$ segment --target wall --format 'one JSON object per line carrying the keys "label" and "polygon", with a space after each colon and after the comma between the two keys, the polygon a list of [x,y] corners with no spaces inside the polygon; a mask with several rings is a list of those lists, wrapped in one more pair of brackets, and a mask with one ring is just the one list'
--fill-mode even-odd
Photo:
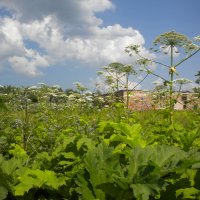
{"label": "wall", "polygon": [[[129,103],[128,108],[132,110],[142,110],[159,109],[163,109],[169,106],[169,95],[166,94],[168,93],[162,93],[164,94],[148,91],[136,90],[132,91],[130,90],[128,91],[129,99]],[[173,98],[175,101],[174,109],[177,110],[200,108],[200,98],[198,98],[199,93],[186,92],[188,93],[184,92],[178,93],[176,91],[173,95]],[[123,98],[125,105],[127,102],[127,92],[124,90],[120,90],[122,91],[119,91],[118,95]]]}

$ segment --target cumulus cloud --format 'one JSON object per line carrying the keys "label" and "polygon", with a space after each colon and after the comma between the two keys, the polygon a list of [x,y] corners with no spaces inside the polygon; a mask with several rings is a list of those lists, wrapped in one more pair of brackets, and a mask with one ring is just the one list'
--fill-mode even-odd
{"label": "cumulus cloud", "polygon": [[22,35],[20,34],[18,25],[20,24],[17,21],[7,18],[5,19],[0,20],[0,35],[1,47],[0,56],[0,60],[3,60],[9,57],[16,55],[23,55],[24,51],[24,47]]}
{"label": "cumulus cloud", "polygon": [[69,31],[72,25],[73,29],[77,26],[83,28],[83,27],[87,28],[89,26],[95,26],[101,24],[103,21],[95,16],[95,12],[102,12],[108,9],[113,8],[113,4],[108,0],[63,0],[55,0],[57,1],[49,0],[36,0],[32,1],[22,0],[10,0],[12,1],[5,0],[1,0],[0,5],[6,8],[11,11],[14,16],[24,22],[28,22],[36,20],[42,20],[46,16],[52,15],[55,17],[67,27],[69,25]]}
{"label": "cumulus cloud", "polygon": [[[32,1],[22,0],[11,1],[3,0],[0,2],[0,6],[9,11],[12,15],[0,19],[0,39],[2,42],[2,47],[3,51],[0,54],[0,59],[9,62],[15,71],[27,75],[35,76],[40,74],[40,68],[49,66],[61,62],[66,62],[70,60],[76,61],[80,64],[99,67],[116,61],[126,63],[130,63],[130,59],[128,55],[124,53],[124,48],[131,44],[138,44],[143,46],[145,42],[143,37],[140,32],[130,27],[126,28],[122,27],[120,24],[116,24],[105,27],[102,26],[102,20],[94,15],[97,12],[102,12],[108,9],[112,9],[115,7],[110,0],[70,0],[66,1],[60,0],[55,1],[43,0],[36,0]],[[145,56],[150,56],[149,52],[144,48],[142,48],[142,54]],[[27,40],[37,44],[36,48],[27,45]],[[132,57],[133,60],[138,57]]]}
{"label": "cumulus cloud", "polygon": [[41,56],[35,51],[31,50],[26,50],[26,52],[25,56],[22,57],[18,56],[14,56],[9,58],[9,62],[11,63],[12,67],[15,71],[19,72],[25,75],[32,76],[36,76],[41,74],[41,73],[38,69],[38,67],[47,67],[49,64],[49,59]]}
{"label": "cumulus cloud", "polygon": [[16,20],[10,19],[11,18],[6,18],[0,21],[1,28],[0,29],[0,37],[2,42],[1,45],[1,49],[0,56],[1,64],[7,60],[15,71],[23,74],[29,76],[35,76],[41,74],[38,70],[39,67],[48,66],[49,62],[47,56],[45,57],[41,56],[37,51],[31,49],[27,49],[24,42],[25,38],[23,33],[22,35],[22,29],[23,27],[21,23]]}

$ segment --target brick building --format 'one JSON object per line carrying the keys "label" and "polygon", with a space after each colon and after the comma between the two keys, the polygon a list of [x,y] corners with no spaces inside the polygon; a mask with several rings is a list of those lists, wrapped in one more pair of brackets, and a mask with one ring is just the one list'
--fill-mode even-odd
{"label": "brick building", "polygon": [[[122,98],[125,104],[129,103],[128,104],[128,108],[132,110],[142,110],[159,109],[163,109],[169,106],[169,95],[167,92],[163,93],[153,92],[153,91],[133,90],[129,90],[127,95],[127,91],[123,90],[118,91],[118,96]],[[173,95],[174,104],[174,108],[175,110],[194,109],[200,108],[200,98],[198,93],[188,92],[174,92]],[[128,100],[127,102],[127,97],[128,95]]]}

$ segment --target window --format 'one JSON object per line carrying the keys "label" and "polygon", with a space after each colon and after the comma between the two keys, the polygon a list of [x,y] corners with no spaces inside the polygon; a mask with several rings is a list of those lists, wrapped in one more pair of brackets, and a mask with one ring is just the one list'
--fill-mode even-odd
{"label": "window", "polygon": [[181,98],[182,101],[187,101],[187,96],[185,95],[184,94]]}

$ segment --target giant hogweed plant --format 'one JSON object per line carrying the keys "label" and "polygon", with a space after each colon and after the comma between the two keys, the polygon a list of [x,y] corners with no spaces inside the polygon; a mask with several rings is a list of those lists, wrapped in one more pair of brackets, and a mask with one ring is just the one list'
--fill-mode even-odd
{"label": "giant hogweed plant", "polygon": [[[154,40],[154,43],[155,47],[159,47],[154,49],[154,52],[159,53],[159,52],[167,54],[170,56],[170,62],[168,65],[158,61],[148,58],[143,57],[140,53],[140,46],[138,45],[131,45],[127,47],[125,51],[126,51],[131,57],[133,53],[138,55],[142,62],[144,67],[144,70],[148,73],[160,78],[164,81],[164,85],[168,86],[169,96],[169,101],[170,119],[170,123],[174,122],[173,121],[174,105],[173,93],[173,89],[174,75],[178,75],[177,70],[178,67],[184,62],[193,56],[200,51],[200,47],[193,42],[193,41],[189,39],[184,35],[180,33],[174,32],[176,31],[170,31],[172,32],[167,32],[160,35]],[[163,76],[155,73],[147,67],[150,63],[154,63],[158,65],[160,65],[167,68],[169,73],[169,79],[164,78]],[[174,62],[174,56],[178,53],[182,53],[187,55],[180,60],[181,61]],[[198,37],[196,37],[196,41],[198,42]]]}

